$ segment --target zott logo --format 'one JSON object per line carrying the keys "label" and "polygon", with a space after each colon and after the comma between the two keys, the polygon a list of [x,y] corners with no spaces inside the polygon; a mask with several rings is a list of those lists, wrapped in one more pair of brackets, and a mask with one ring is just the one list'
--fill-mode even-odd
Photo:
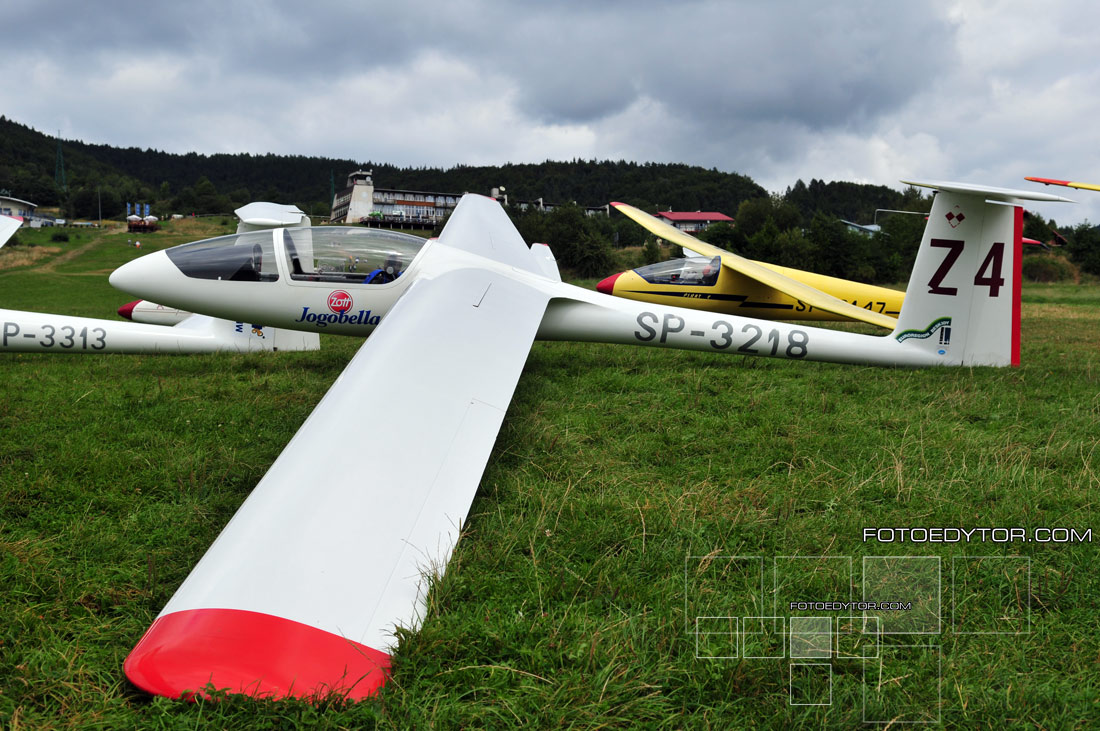
{"label": "zott logo", "polygon": [[347,312],[353,307],[353,298],[348,292],[341,290],[337,290],[329,293],[327,304],[330,311],[339,315]]}

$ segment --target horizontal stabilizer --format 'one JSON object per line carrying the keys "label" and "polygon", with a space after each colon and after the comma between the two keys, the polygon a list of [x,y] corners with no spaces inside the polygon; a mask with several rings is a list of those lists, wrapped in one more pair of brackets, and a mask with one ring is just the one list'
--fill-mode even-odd
{"label": "horizontal stabilizer", "polygon": [[986,200],[991,200],[1009,203],[1013,203],[1023,200],[1028,200],[1046,202],[1075,202],[1070,199],[1055,195],[1031,191],[945,181],[918,181],[900,180],[904,184],[932,189],[947,193],[971,196],[982,196]]}
{"label": "horizontal stabilizer", "polygon": [[310,225],[310,218],[296,206],[279,204],[267,202],[253,202],[234,210],[240,220],[237,231],[239,233],[256,230],[287,227],[302,227]]}

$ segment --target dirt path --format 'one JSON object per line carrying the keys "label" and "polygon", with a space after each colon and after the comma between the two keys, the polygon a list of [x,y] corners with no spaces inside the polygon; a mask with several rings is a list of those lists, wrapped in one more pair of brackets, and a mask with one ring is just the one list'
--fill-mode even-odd
{"label": "dirt path", "polygon": [[76,258],[101,242],[104,236],[113,233],[118,233],[118,231],[107,228],[105,229],[95,230],[94,234],[88,242],[75,248],[71,249],[36,268],[35,270],[44,273],[55,273],[57,266],[72,260]]}

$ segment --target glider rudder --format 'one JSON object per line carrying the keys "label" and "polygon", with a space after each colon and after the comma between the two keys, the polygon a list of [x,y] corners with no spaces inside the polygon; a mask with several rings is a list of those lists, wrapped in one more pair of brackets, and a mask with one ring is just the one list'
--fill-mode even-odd
{"label": "glider rudder", "polygon": [[937,190],[910,279],[898,323],[891,336],[907,347],[928,350],[950,365],[1019,366],[1019,345],[1023,209],[1015,203],[1022,199],[1066,201],[1059,196],[958,183],[908,183]]}

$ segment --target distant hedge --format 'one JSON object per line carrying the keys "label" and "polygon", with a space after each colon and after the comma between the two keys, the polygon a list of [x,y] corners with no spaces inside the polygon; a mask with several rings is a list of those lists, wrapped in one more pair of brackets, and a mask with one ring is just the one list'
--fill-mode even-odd
{"label": "distant hedge", "polygon": [[1076,266],[1067,259],[1060,255],[1052,253],[1026,255],[1022,262],[1022,275],[1027,281],[1048,283],[1055,282],[1077,281],[1079,277],[1079,272]]}

